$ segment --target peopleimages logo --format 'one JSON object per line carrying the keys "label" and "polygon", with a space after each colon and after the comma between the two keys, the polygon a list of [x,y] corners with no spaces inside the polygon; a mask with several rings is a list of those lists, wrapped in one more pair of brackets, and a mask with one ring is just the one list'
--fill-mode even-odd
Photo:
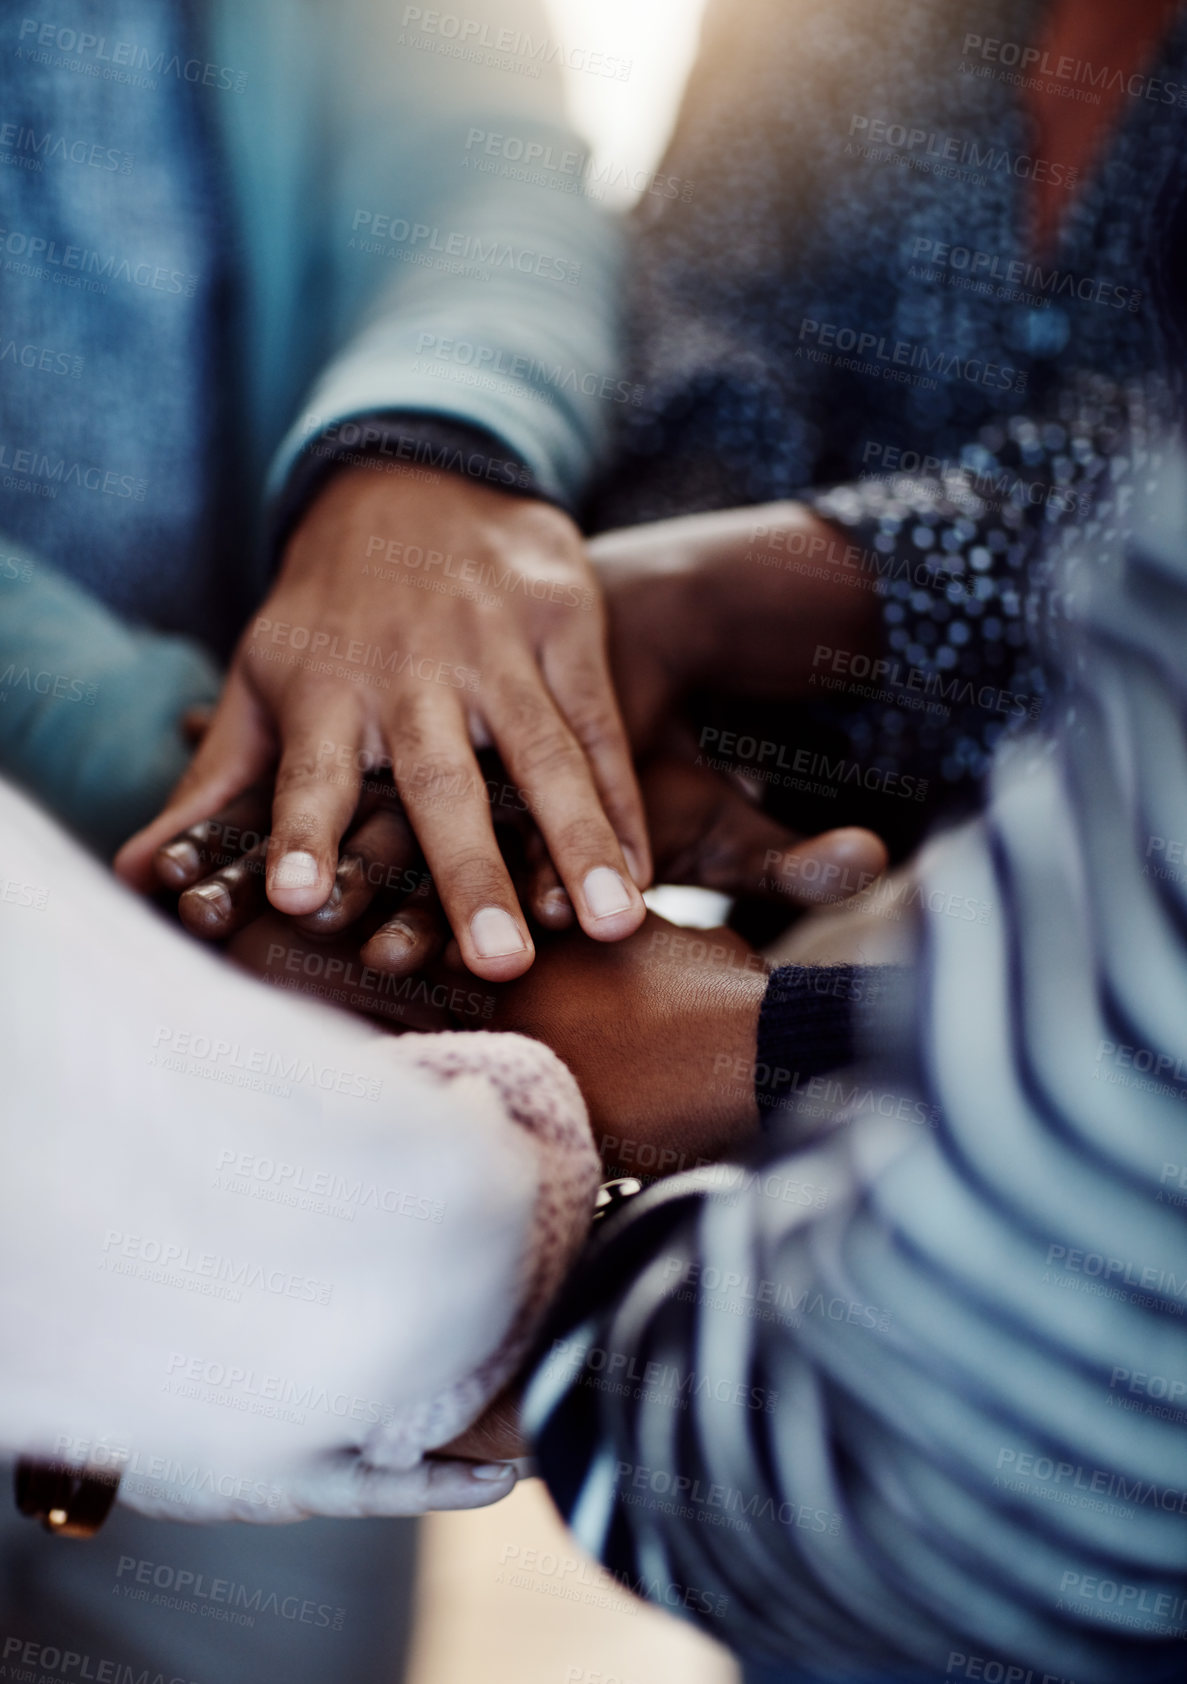
{"label": "peopleimages logo", "polygon": [[919,236],[912,242],[911,255],[914,260],[976,280],[1025,289],[1047,298],[1077,299],[1135,313],[1139,308],[1144,294],[1119,283],[1073,273],[1054,266],[1046,268],[1036,261],[1006,258],[1000,254],[966,246],[937,241],[925,236]]}
{"label": "peopleimages logo", "polygon": [[0,363],[7,361],[31,371],[81,378],[85,359],[80,355],[30,343],[19,344],[15,339],[0,340]]}
{"label": "peopleimages logo", "polygon": [[813,352],[831,355],[838,354],[855,358],[858,372],[918,374],[959,380],[994,391],[1025,391],[1028,377],[1025,372],[1003,365],[934,348],[924,343],[891,338],[866,330],[859,330],[839,324],[804,318],[800,324],[798,356],[806,346]]}
{"label": "peopleimages logo", "polygon": [[62,486],[71,486],[109,496],[141,502],[145,500],[148,481],[131,474],[103,469],[95,465],[50,455],[32,448],[11,446],[0,442],[0,472],[47,486],[56,496],[56,489]]}
{"label": "peopleimages logo", "polygon": [[[1005,1470],[1023,1480],[1036,1480],[1042,1486],[1120,1500],[1121,1504],[1154,1506],[1168,1513],[1187,1514],[1187,1492],[1177,1487],[1162,1485],[1136,1474],[1129,1478],[1110,1469],[1104,1469],[1063,1461],[1031,1452],[1021,1452],[1011,1447],[1002,1447],[995,1462],[995,1471]],[[1021,1484],[1015,1483],[1009,1489],[1026,1489]]]}
{"label": "peopleimages logo", "polygon": [[371,1209],[439,1224],[444,1220],[445,1206],[442,1201],[394,1187],[386,1187],[328,1170],[314,1169],[307,1165],[240,1151],[234,1148],[222,1148],[216,1162],[216,1185],[223,1190],[238,1191],[241,1184],[280,1190],[282,1194],[307,1195],[314,1200],[330,1200],[354,1210]]}
{"label": "peopleimages logo", "polygon": [[284,1054],[218,1037],[160,1025],[155,1032],[153,1042],[154,1053],[164,1048],[166,1052],[223,1065],[232,1070],[276,1079],[284,1083],[303,1084],[342,1096],[363,1098],[373,1102],[378,1101],[382,1090],[382,1081],[369,1075],[320,1064],[313,1059],[291,1052]]}
{"label": "peopleimages logo", "polygon": [[[789,745],[705,726],[698,741],[702,749],[717,749],[716,757],[698,755],[696,765],[706,764],[716,771],[732,771],[742,767],[748,776],[787,787],[801,787],[801,779],[820,779],[810,792],[831,795],[844,785],[856,785],[872,792],[921,801],[927,797],[928,780],[841,758],[832,759],[823,753],[807,749],[789,749]],[[791,774],[779,778],[776,773]]]}
{"label": "peopleimages logo", "polygon": [[30,160],[38,170],[45,159],[126,174],[132,173],[134,162],[133,156],[116,148],[82,138],[71,138],[50,130],[39,131],[14,122],[0,123],[0,147]]}
{"label": "peopleimages logo", "polygon": [[[862,478],[896,475],[915,481],[914,494],[926,493],[928,480],[935,482],[935,494],[961,506],[976,502],[1004,505],[1049,506],[1062,513],[1088,515],[1092,498],[1065,484],[1045,483],[1041,475],[1026,477],[1022,472],[1002,465],[987,454],[979,458],[966,452],[958,457],[941,457],[868,439],[862,447]],[[915,581],[927,586],[974,595],[976,585],[961,573],[955,573],[929,562]],[[881,558],[884,564],[895,557],[893,549]],[[900,570],[891,576],[904,576]]]}
{"label": "peopleimages logo", "polygon": [[827,688],[844,688],[850,679],[884,685],[890,693],[901,690],[906,697],[919,692],[925,696],[939,699],[948,706],[966,706],[1011,717],[1037,719],[1041,711],[1040,700],[990,685],[979,685],[959,674],[927,671],[919,667],[904,668],[896,659],[875,657],[822,645],[815,649],[810,682],[815,684],[822,666]]}
{"label": "peopleimages logo", "polygon": [[253,1258],[235,1258],[215,1253],[199,1252],[186,1245],[110,1229],[105,1232],[102,1250],[104,1263],[111,1273],[129,1274],[201,1291],[206,1296],[221,1296],[238,1303],[244,1290],[254,1289],[276,1296],[283,1296],[324,1306],[330,1303],[333,1291],[332,1284],[266,1266]]}
{"label": "peopleimages logo", "polygon": [[6,702],[9,693],[22,690],[57,699],[81,702],[85,705],[94,706],[99,688],[96,684],[68,674],[55,673],[44,669],[35,672],[27,666],[19,669],[11,662],[6,669],[0,670],[0,703]]}
{"label": "peopleimages logo", "polygon": [[[1090,1574],[1068,1569],[1061,1576],[1059,1608],[1064,1607],[1064,1598],[1076,1598],[1100,1604],[1109,1613],[1097,1615],[1109,1622],[1174,1637],[1185,1636],[1183,1621],[1187,1620],[1187,1596]],[[1070,1603],[1078,1614],[1081,1610]]]}
{"label": "peopleimages logo", "polygon": [[270,1613],[277,1617],[316,1627],[341,1630],[346,1616],[345,1608],[315,1602],[310,1599],[247,1586],[225,1578],[210,1578],[205,1574],[166,1564],[124,1555],[119,1560],[116,1575],[117,1582],[154,1588],[183,1598],[193,1605],[185,1611],[197,1611],[197,1603],[205,1601],[252,1613]]}
{"label": "peopleimages logo", "polygon": [[693,198],[693,182],[681,178],[630,167],[613,161],[596,162],[589,152],[560,148],[536,138],[504,134],[472,127],[467,135],[465,165],[529,182],[554,186],[600,199],[610,187],[688,203]]}
{"label": "peopleimages logo", "polygon": [[1181,1315],[1187,1300],[1187,1272],[1181,1277],[1172,1270],[1109,1256],[1103,1253],[1051,1243],[1048,1247],[1046,1260],[1048,1271],[1057,1266],[1059,1270],[1102,1280],[1112,1285],[1138,1288],[1141,1294],[1149,1294],[1151,1304],[1161,1299],[1172,1313]]}
{"label": "peopleimages logo", "polygon": [[147,262],[135,263],[117,254],[67,243],[19,229],[0,228],[0,250],[7,259],[24,259],[17,271],[74,285],[91,284],[98,287],[113,279],[146,289],[192,296],[197,289],[198,277]]}
{"label": "peopleimages logo", "polygon": [[1055,1673],[1039,1673],[1032,1669],[994,1659],[952,1650],[949,1654],[945,1672],[946,1676],[958,1676],[986,1684],[1075,1684],[1074,1680]]}
{"label": "peopleimages logo", "polygon": [[1040,184],[1046,183],[1071,190],[1077,182],[1077,172],[1074,168],[1022,152],[1011,152],[1007,147],[958,135],[949,135],[889,120],[858,114],[851,118],[848,136],[876,146],[883,146],[909,157],[945,166],[956,166],[983,172],[1008,174]]}
{"label": "peopleimages logo", "polygon": [[480,270],[517,272],[524,275],[578,285],[580,280],[580,264],[574,260],[515,245],[499,235],[470,234],[459,230],[450,230],[360,208],[354,215],[349,248],[357,247],[359,239],[422,250],[475,265]]}
{"label": "peopleimages logo", "polygon": [[198,85],[240,92],[246,87],[246,73],[195,58],[183,59],[177,53],[167,56],[163,49],[154,53],[132,41],[121,40],[25,16],[19,27],[16,55],[36,63],[54,62],[49,54],[76,55],[58,63],[107,80],[127,81],[139,86],[154,87],[153,77],[163,76]]}
{"label": "peopleimages logo", "polygon": [[1140,71],[1125,72],[1108,65],[1066,55],[1055,57],[1048,51],[1030,44],[970,33],[965,36],[962,52],[962,58],[978,57],[986,64],[1016,71],[1031,84],[1043,77],[1066,83],[1088,96],[1092,103],[1100,104],[1100,93],[1119,93],[1163,105],[1187,106],[1187,88],[1179,83],[1149,76]]}
{"label": "peopleimages logo", "polygon": [[[622,81],[629,80],[634,60],[580,47],[570,47],[544,36],[537,38],[526,31],[509,26],[498,26],[487,19],[470,17],[417,6],[406,6],[401,20],[405,27],[414,26],[417,32],[439,40],[448,54],[474,62],[523,61],[525,70],[537,77],[545,66],[558,66],[569,70]],[[406,44],[417,46],[423,45],[413,37]],[[494,59],[481,57],[483,53],[496,55]]]}
{"label": "peopleimages logo", "polygon": [[96,1684],[195,1684],[179,1675],[167,1676],[159,1671],[150,1676],[146,1668],[136,1665],[13,1635],[5,1636],[0,1658],[0,1674],[15,1679],[42,1679],[57,1674],[64,1679],[90,1681]]}
{"label": "peopleimages logo", "polygon": [[644,388],[627,381],[562,364],[550,365],[523,353],[512,353],[503,348],[423,332],[417,337],[416,350],[418,358],[427,358],[430,353],[434,360],[463,369],[511,379],[530,385],[543,396],[559,393],[579,394],[625,404],[641,405]]}
{"label": "peopleimages logo", "polygon": [[317,1412],[369,1424],[389,1424],[399,1414],[396,1405],[343,1392],[334,1393],[322,1385],[175,1352],[168,1359],[164,1390],[175,1395],[216,1401],[222,1406],[304,1422],[309,1413]]}

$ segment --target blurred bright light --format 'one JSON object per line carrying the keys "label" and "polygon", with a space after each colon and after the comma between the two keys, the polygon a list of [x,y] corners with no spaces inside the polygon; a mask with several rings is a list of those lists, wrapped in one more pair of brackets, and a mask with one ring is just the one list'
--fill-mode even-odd
{"label": "blurred bright light", "polygon": [[730,897],[710,890],[684,885],[661,884],[644,892],[644,900],[649,909],[670,922],[685,927],[704,929],[718,928],[726,923],[733,902]]}
{"label": "blurred bright light", "polygon": [[597,53],[631,61],[629,78],[620,80],[570,69],[565,70],[566,95],[573,124],[592,146],[594,171],[608,171],[606,201],[620,205],[630,204],[639,194],[617,178],[656,169],[674,124],[683,87],[696,50],[700,21],[706,0],[545,0],[555,38],[564,45],[567,57]]}

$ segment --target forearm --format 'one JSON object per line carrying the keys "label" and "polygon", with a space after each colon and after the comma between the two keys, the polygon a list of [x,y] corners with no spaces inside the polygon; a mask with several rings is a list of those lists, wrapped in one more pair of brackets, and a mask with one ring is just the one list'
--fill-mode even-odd
{"label": "forearm", "polygon": [[1049,414],[989,426],[956,460],[805,491],[801,500],[713,512],[603,533],[590,549],[605,583],[620,685],[627,694],[633,670],[660,669],[659,688],[673,694],[696,686],[771,700],[811,699],[833,713],[842,730],[859,721],[862,761],[897,768],[901,760],[926,766],[928,777],[969,778],[983,772],[991,746],[1006,725],[1039,714],[1043,696],[1041,628],[1053,602],[1049,584],[1031,562],[1039,541],[1091,511],[1100,490],[1125,395],[1107,382],[1086,377],[1063,393]]}
{"label": "forearm", "polygon": [[[601,535],[591,543],[591,554],[606,585],[613,627],[646,626],[666,665],[688,683],[768,699],[794,698],[806,693],[815,649],[821,644],[866,654],[876,649],[881,624],[877,597],[868,589],[854,588],[854,547],[848,536],[796,501],[709,513]],[[641,542],[646,546],[647,570],[637,567]],[[671,607],[676,591],[681,601],[677,613]]]}

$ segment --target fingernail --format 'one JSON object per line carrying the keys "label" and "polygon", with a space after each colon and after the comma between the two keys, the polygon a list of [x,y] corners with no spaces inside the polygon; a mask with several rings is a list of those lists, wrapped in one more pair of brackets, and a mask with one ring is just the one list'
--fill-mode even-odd
{"label": "fingernail", "polygon": [[556,887],[547,891],[542,898],[541,911],[547,916],[558,917],[571,911],[571,904],[568,894],[563,888]]}
{"label": "fingernail", "polygon": [[372,938],[372,942],[384,944],[390,943],[407,951],[415,945],[416,935],[410,927],[400,921],[394,921],[382,927]]}
{"label": "fingernail", "polygon": [[224,920],[231,913],[233,906],[230,894],[225,885],[215,882],[207,882],[188,889],[185,896],[188,905],[192,905],[195,900],[201,903],[202,911],[205,918],[211,922]]}
{"label": "fingernail", "polygon": [[315,857],[308,852],[296,851],[284,855],[278,863],[273,876],[273,887],[281,889],[296,889],[310,887],[316,883],[318,875],[318,866]]}
{"label": "fingernail", "polygon": [[478,911],[471,920],[471,934],[477,954],[483,958],[495,958],[523,951],[526,945],[517,923],[505,910],[495,907],[487,907]]}
{"label": "fingernail", "polygon": [[200,867],[200,856],[195,844],[186,840],[173,842],[160,848],[157,854],[158,873],[174,884],[180,884],[191,878]]}
{"label": "fingernail", "polygon": [[630,908],[632,901],[630,893],[620,875],[610,867],[600,867],[588,872],[583,884],[583,892],[590,912],[594,918],[599,919],[618,914]]}
{"label": "fingernail", "polygon": [[470,1477],[478,1481],[491,1482],[503,1479],[517,1471],[511,1463],[489,1463],[470,1466]]}

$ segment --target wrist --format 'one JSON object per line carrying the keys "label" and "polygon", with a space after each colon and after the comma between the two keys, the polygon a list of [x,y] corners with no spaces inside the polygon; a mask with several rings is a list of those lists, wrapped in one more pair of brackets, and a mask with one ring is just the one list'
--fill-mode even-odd
{"label": "wrist", "polygon": [[767,984],[767,969],[746,967],[736,971],[688,967],[668,986],[654,987],[645,1038],[654,1078],[632,1083],[629,1100],[615,1105],[611,1117],[593,1117],[606,1177],[635,1175],[651,1181],[717,1161],[742,1149],[760,1134],[759,1110],[755,1099],[755,1066],[760,1014]]}
{"label": "wrist", "polygon": [[289,535],[279,574],[290,580],[340,571],[352,575],[369,562],[377,569],[394,565],[426,573],[446,563],[475,570],[506,554],[513,567],[525,545],[539,567],[566,577],[585,566],[580,533],[570,515],[559,506],[523,491],[493,485],[446,470],[384,460],[340,467],[324,482]]}
{"label": "wrist", "polygon": [[710,1156],[723,1156],[759,1133],[755,1080],[760,1017],[768,983],[768,972],[754,954],[755,966],[717,976],[701,973],[691,978],[682,1051],[687,1095],[705,1135],[717,1137],[721,1146]]}
{"label": "wrist", "polygon": [[688,689],[711,660],[713,633],[704,611],[705,572],[711,553],[695,539],[701,517],[687,517],[602,535],[590,542],[589,555],[604,594],[610,631],[610,644],[629,677],[638,663],[661,673],[665,694],[672,699]]}
{"label": "wrist", "polygon": [[860,552],[847,536],[802,503],[790,501],[736,512],[747,520],[736,526],[731,543],[717,543],[696,571],[697,615],[712,636],[706,663],[691,675],[694,683],[765,694],[796,695],[805,690],[815,649],[823,644],[857,653],[875,652],[880,622],[880,598],[858,571]]}

